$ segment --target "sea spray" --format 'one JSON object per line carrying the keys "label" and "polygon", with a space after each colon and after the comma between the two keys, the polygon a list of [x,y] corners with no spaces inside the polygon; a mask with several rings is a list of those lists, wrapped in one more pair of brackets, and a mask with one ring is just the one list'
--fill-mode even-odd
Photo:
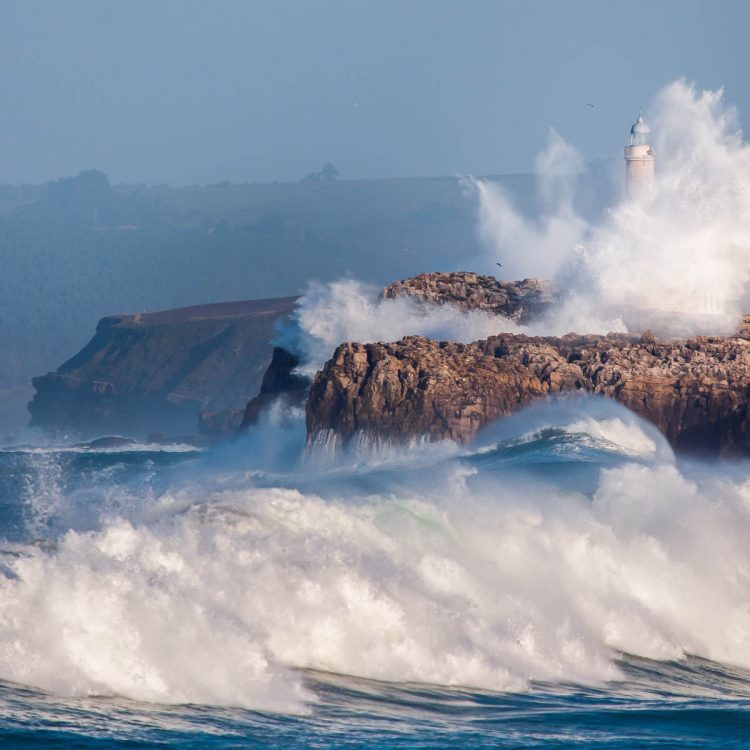
{"label": "sea spray", "polygon": [[[97,531],[67,531],[52,548],[28,547],[9,563],[16,578],[0,578],[0,677],[66,694],[114,694],[158,702],[201,702],[300,712],[312,697],[293,668],[309,668],[384,680],[460,685],[493,690],[523,690],[531,680],[594,683],[621,677],[615,658],[620,651],[656,659],[678,659],[686,652],[750,668],[750,562],[746,542],[750,527],[750,491],[745,476],[676,463],[661,437],[619,406],[591,399],[562,416],[555,406],[514,417],[515,444],[507,430],[495,448],[490,434],[477,450],[448,456],[438,449],[433,461],[414,466],[406,449],[396,458],[317,475],[310,463],[264,487],[243,467],[232,482],[225,464],[218,478],[208,456],[204,473],[146,503],[160,513],[105,514]],[[536,469],[532,479],[518,459],[528,434],[546,425],[576,436],[588,430],[589,440],[567,458],[568,466],[599,440],[609,452],[619,438],[628,446],[606,464],[592,464],[593,491],[567,487]],[[479,461],[494,449],[495,463]],[[549,441],[549,461],[560,461]]]}
{"label": "sea spray", "polygon": [[[669,332],[727,334],[736,327],[750,278],[750,148],[743,139],[735,109],[725,103],[723,91],[699,91],[684,81],[676,81],[663,89],[648,108],[657,158],[657,174],[654,188],[628,197],[623,194],[598,220],[584,219],[575,209],[571,196],[581,159],[554,134],[538,163],[540,189],[546,208],[533,220],[518,213],[502,188],[487,181],[474,181],[479,201],[480,232],[490,252],[481,267],[491,269],[495,258],[514,258],[513,264],[559,279],[571,293],[568,305],[560,312],[571,331],[603,333],[602,321],[625,316],[625,327],[642,330],[648,327]],[[560,328],[553,319],[549,330]]]}
{"label": "sea spray", "polygon": [[303,358],[299,371],[311,377],[332,354],[337,346],[346,341],[369,342],[397,340],[406,335],[416,335],[467,342],[491,335],[501,330],[511,332],[519,330],[518,324],[480,310],[464,312],[447,305],[424,306],[409,298],[383,299],[380,295],[380,290],[352,279],[346,279],[326,284],[312,283],[298,303],[294,325],[282,333],[277,342],[296,351]]}

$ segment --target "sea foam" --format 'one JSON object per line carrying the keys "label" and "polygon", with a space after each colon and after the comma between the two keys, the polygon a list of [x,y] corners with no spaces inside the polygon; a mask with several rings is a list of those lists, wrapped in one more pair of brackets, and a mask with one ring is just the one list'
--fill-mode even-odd
{"label": "sea foam", "polygon": [[[359,466],[344,484],[322,482],[318,491],[302,489],[306,480],[287,476],[287,487],[257,487],[247,478],[228,483],[191,482],[156,499],[149,516],[105,517],[96,531],[68,531],[51,547],[26,546],[9,564],[15,577],[0,578],[0,677],[66,694],[115,694],[154,702],[227,704],[279,711],[302,711],[311,698],[296,668],[309,668],[397,682],[411,681],[504,690],[524,690],[531,680],[594,683],[619,678],[614,656],[622,651],[655,659],[676,659],[686,652],[750,668],[750,558],[746,542],[750,529],[750,481],[675,463],[669,451],[647,449],[656,438],[647,427],[638,438],[631,417],[616,425],[623,412],[552,422],[611,442],[623,437],[627,445],[620,465],[599,470],[594,493],[587,495],[505,472],[482,472],[461,457],[440,455],[431,469],[414,474],[406,451],[401,464],[389,464],[387,482],[379,484]],[[636,461],[627,458],[636,447],[643,455]]]}

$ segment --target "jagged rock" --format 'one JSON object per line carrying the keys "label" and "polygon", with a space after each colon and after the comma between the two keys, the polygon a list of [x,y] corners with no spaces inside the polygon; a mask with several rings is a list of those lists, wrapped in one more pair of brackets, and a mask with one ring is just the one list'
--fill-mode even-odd
{"label": "jagged rock", "polygon": [[485,425],[547,395],[589,392],[613,398],[655,424],[676,448],[726,454],[750,452],[748,409],[750,402],[750,344],[747,317],[739,334],[732,337],[698,337],[686,340],[659,340],[651,334],[643,337],[625,335],[544,337],[504,334],[469,344],[436,341],[410,336],[396,343],[342,344],[314,380],[307,407],[308,443],[325,439],[344,444],[357,435],[395,442],[423,436],[433,440],[448,438],[462,443],[470,440]]}
{"label": "jagged rock", "polygon": [[240,425],[240,430],[244,430],[257,423],[261,415],[271,404],[280,399],[285,406],[300,407],[304,404],[310,385],[309,379],[294,372],[295,368],[299,365],[299,359],[285,348],[275,347],[271,362],[263,378],[260,393],[247,404]]}
{"label": "jagged rock", "polygon": [[[559,300],[559,292],[551,282],[534,279],[513,282],[499,281],[495,277],[466,272],[431,273],[395,282],[384,288],[381,295],[385,298],[411,297],[427,304],[452,304],[464,310],[481,310],[522,322],[541,315]],[[264,377],[260,393],[248,403],[239,429],[245,429],[258,421],[262,412],[279,399],[286,405],[300,406],[304,404],[311,384],[309,380],[293,373],[299,362],[295,355],[282,349],[277,349]],[[236,413],[221,413],[205,413],[201,418],[201,432],[208,434],[226,434],[236,423]]]}
{"label": "jagged rock", "polygon": [[522,324],[541,316],[560,301],[560,290],[551,282],[532,278],[519,281],[502,281],[495,278],[470,272],[438,272],[425,274],[392,283],[383,290],[383,298],[410,297],[425,303],[454,305],[463,310],[480,310],[506,317]]}
{"label": "jagged rock", "polygon": [[213,304],[158,312],[107,317],[100,321],[95,336],[84,349],[54,372],[32,380],[36,393],[29,407],[32,425],[90,435],[116,432],[139,436],[149,432],[194,433],[201,411],[243,410],[248,401],[257,391],[272,354],[271,341],[276,334],[276,324],[291,314],[296,298],[285,298]]}

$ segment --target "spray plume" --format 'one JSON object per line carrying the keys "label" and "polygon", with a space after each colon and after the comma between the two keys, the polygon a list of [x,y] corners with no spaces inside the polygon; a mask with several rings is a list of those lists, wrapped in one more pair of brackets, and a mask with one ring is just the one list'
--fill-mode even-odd
{"label": "spray plume", "polygon": [[499,186],[483,181],[474,181],[479,200],[480,233],[490,251],[487,266],[497,257],[522,259],[528,273],[555,277],[571,289],[571,299],[561,315],[565,325],[572,325],[582,332],[600,332],[602,320],[611,325],[620,317],[631,331],[648,327],[668,333],[728,333],[736,326],[750,277],[750,147],[743,141],[736,110],[725,103],[723,90],[699,92],[685,81],[677,81],[660,91],[650,108],[657,158],[657,179],[652,189],[622,198],[596,222],[587,221],[574,210],[573,186],[583,160],[552,131],[547,148],[537,161],[542,214],[534,221],[522,216]]}

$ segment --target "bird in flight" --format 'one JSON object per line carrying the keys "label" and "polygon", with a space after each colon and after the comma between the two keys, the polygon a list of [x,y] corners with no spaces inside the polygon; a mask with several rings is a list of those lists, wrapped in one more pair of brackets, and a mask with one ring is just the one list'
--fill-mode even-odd
{"label": "bird in flight", "polygon": [[593,109],[596,106],[592,103],[587,103],[587,106]]}
{"label": "bird in flight", "polygon": [[496,262],[496,264],[498,267],[502,267],[502,264],[498,262]]}

